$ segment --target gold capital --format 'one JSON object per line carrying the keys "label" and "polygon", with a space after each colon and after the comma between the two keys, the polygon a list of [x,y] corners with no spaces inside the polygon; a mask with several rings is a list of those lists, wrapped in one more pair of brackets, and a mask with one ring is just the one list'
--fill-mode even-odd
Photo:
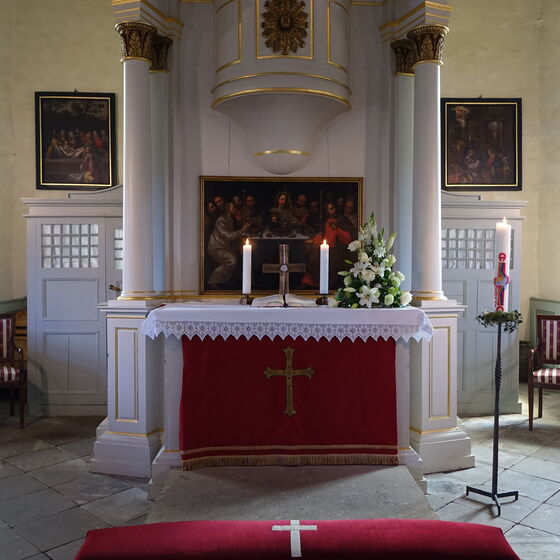
{"label": "gold capital", "polygon": [[266,377],[269,378],[273,376],[284,376],[286,379],[286,408],[283,412],[290,417],[296,414],[293,402],[293,377],[302,375],[310,378],[314,375],[314,370],[310,368],[299,370],[293,370],[293,355],[296,349],[289,347],[283,348],[286,358],[286,365],[284,370],[274,370],[269,367],[263,372]]}
{"label": "gold capital", "polygon": [[391,43],[391,46],[395,54],[395,74],[407,74],[411,75],[414,74],[415,53],[412,41],[401,39]]}
{"label": "gold capital", "polygon": [[147,24],[139,22],[124,22],[116,25],[116,29],[121,38],[122,59],[125,60],[131,59],[144,60],[151,63],[153,56],[153,45],[157,32],[155,28]]}
{"label": "gold capital", "polygon": [[150,71],[155,72],[167,72],[167,60],[169,49],[173,42],[168,36],[157,35],[153,43],[152,63]]}
{"label": "gold capital", "polygon": [[407,35],[408,39],[413,43],[415,52],[415,64],[426,62],[431,62],[442,65],[443,46],[444,40],[448,32],[448,27],[437,25],[428,25],[412,29]]}

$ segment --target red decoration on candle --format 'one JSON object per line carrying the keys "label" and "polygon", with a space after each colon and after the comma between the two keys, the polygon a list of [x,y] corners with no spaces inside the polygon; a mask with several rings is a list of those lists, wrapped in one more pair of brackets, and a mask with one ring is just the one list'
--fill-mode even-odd
{"label": "red decoration on candle", "polygon": [[506,253],[501,252],[498,257],[499,261],[498,266],[498,271],[497,275],[494,279],[494,284],[495,306],[496,311],[504,311],[505,290],[510,281],[510,276],[506,274]]}

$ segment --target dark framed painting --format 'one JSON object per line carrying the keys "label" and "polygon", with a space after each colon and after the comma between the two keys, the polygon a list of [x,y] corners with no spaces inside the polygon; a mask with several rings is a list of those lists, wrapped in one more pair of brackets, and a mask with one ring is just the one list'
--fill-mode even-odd
{"label": "dark framed painting", "polygon": [[205,176],[200,178],[200,235],[201,240],[200,263],[200,292],[204,294],[221,293],[240,294],[242,286],[242,245],[248,238],[252,248],[252,292],[257,294],[278,293],[279,274],[266,272],[264,265],[279,263],[279,246],[287,243],[289,264],[298,264],[301,271],[289,273],[290,291],[297,293],[318,293],[320,245],[325,238],[329,246],[329,289],[334,290],[342,285],[342,277],[336,273],[349,267],[344,260],[352,257],[347,248],[348,243],[356,238],[362,220],[363,178],[347,178],[213,177]]}
{"label": "dark framed painting", "polygon": [[441,102],[442,134],[442,189],[450,191],[510,191],[522,189],[522,128],[521,124],[522,106],[520,98],[502,99],[487,98],[489,99],[443,98]]}
{"label": "dark framed painting", "polygon": [[35,92],[36,145],[36,180],[38,189],[73,190],[97,190],[113,186],[117,183],[116,170],[115,93],[81,93]]}

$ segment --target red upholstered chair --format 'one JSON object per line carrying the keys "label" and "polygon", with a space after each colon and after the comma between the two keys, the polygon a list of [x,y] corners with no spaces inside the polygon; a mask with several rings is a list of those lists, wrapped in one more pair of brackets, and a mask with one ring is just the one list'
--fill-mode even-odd
{"label": "red upholstered chair", "polygon": [[544,388],[560,390],[560,350],[560,316],[554,315],[537,315],[537,346],[530,351],[529,363],[528,382],[529,424],[529,430],[533,430],[534,389],[537,388],[539,393],[538,418],[542,418],[542,400]]}
{"label": "red upholstered chair", "polygon": [[14,404],[15,390],[17,387],[19,394],[19,403],[20,427],[24,428],[24,421],[25,405],[27,397],[27,374],[22,350],[15,345],[15,334],[16,318],[15,314],[4,314],[0,316],[0,388],[10,388],[10,414],[14,416]]}

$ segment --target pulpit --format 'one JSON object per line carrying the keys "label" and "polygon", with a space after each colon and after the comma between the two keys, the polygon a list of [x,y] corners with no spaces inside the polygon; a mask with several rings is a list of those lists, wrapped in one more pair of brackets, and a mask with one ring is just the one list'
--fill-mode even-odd
{"label": "pulpit", "polygon": [[418,340],[432,338],[432,325],[420,309],[253,308],[240,305],[192,304],[166,305],[152,311],[141,328],[149,338],[165,335],[164,410],[164,446],[154,461],[152,473],[155,479],[159,470],[182,464],[188,469],[206,466],[252,465],[398,464],[407,462],[406,456],[415,453],[409,448],[408,345],[411,338]]}

